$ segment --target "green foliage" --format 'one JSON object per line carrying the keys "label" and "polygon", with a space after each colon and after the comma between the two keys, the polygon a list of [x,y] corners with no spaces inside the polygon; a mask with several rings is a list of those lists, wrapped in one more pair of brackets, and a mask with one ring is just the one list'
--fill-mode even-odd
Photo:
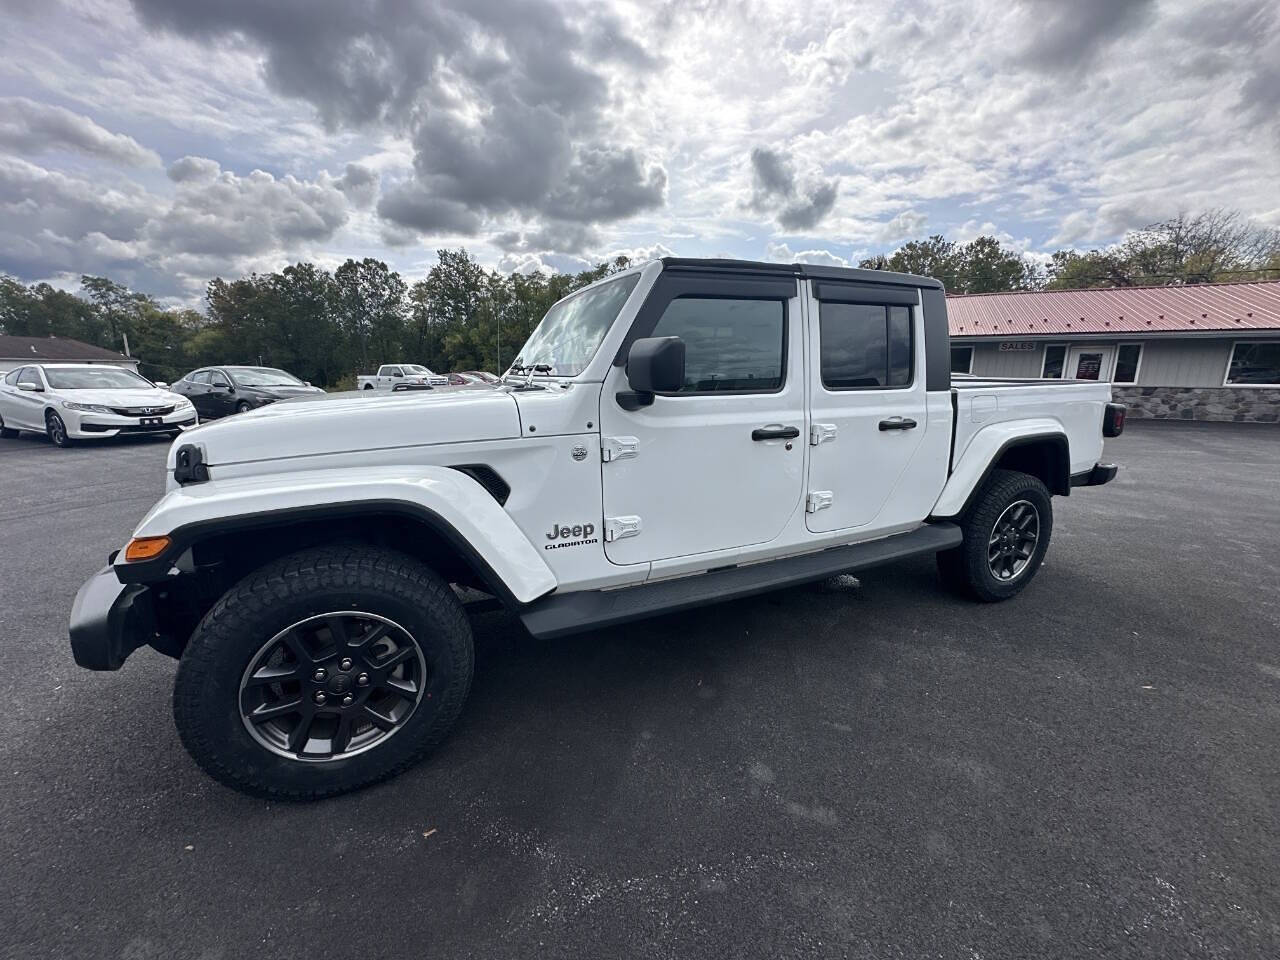
{"label": "green foliage", "polygon": [[1004,247],[995,237],[983,236],[961,246],[939,235],[934,235],[922,241],[911,241],[888,256],[881,255],[861,261],[861,267],[930,276],[941,280],[949,292],[964,293],[978,293],[1037,288],[1040,280],[1036,265],[1015,251]]}
{"label": "green foliage", "polygon": [[42,284],[28,286],[0,275],[0,332],[13,335],[69,337],[123,352],[126,343],[145,376],[172,382],[194,367],[216,363],[269,365],[285,369],[305,380],[334,389],[353,389],[357,373],[371,372],[383,362],[417,362],[439,371],[484,369],[502,373],[550,306],[572,291],[630,265],[624,257],[576,275],[504,274],[485,270],[465,250],[438,250],[438,263],[419,281],[411,285],[378,259],[348,260],[331,273],[312,263],[296,263],[276,273],[255,274],[235,280],[213,279],[206,288],[206,313],[189,309],[164,309],[151,298],[103,277],[83,276],[80,296]]}

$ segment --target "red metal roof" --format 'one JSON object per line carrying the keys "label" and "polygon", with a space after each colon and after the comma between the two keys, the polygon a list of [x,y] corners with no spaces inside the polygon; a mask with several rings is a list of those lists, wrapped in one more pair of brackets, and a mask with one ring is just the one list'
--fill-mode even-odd
{"label": "red metal roof", "polygon": [[949,331],[953,337],[986,336],[1159,333],[1280,329],[1280,281],[1024,292],[948,296]]}

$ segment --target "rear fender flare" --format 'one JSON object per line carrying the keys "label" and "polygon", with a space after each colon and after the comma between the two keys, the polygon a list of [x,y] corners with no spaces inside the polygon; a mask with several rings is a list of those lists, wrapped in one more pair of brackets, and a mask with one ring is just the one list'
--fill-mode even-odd
{"label": "rear fender flare", "polygon": [[1061,423],[1051,418],[1036,419],[993,424],[981,430],[972,437],[933,508],[931,516],[941,518],[958,516],[963,513],[1004,454],[1020,446],[1049,443],[1062,448],[1059,457],[1063,474],[1059,481],[1047,484],[1052,492],[1069,493],[1070,458],[1067,435]]}

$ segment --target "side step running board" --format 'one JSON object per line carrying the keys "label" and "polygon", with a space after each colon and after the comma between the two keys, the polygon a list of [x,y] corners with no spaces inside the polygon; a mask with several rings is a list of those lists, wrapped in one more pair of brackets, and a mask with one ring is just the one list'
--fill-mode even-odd
{"label": "side step running board", "polygon": [[859,544],[837,547],[814,553],[610,591],[584,591],[549,595],[528,605],[519,616],[530,633],[539,638],[551,638],[731,599],[827,578],[838,574],[868,568],[921,554],[934,553],[961,545],[961,529],[949,522],[930,523],[910,532]]}

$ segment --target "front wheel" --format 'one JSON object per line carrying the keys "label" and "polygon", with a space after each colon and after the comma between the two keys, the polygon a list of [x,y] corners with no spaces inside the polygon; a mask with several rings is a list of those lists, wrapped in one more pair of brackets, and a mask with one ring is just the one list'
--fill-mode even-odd
{"label": "front wheel", "polygon": [[304,551],[273,563],[235,585],[201,621],[181,658],[174,691],[174,715],[182,741],[199,766],[222,783],[255,796],[310,800],[353,790],[395,775],[424,757],[450,731],[467,696],[474,667],[471,628],[453,591],[438,575],[412,558],[385,550],[357,546]]}
{"label": "front wheel", "polygon": [[55,411],[49,411],[46,415],[46,431],[49,438],[57,447],[66,448],[74,444],[73,439],[69,437],[65,423]]}
{"label": "front wheel", "polygon": [[984,603],[1009,599],[1024,589],[1040,568],[1049,545],[1053,522],[1050,492],[1038,478],[1018,471],[994,470],[974,502],[959,521],[964,538],[960,547],[937,554],[939,572],[944,582],[958,591]]}
{"label": "front wheel", "polygon": [[7,439],[13,439],[19,437],[19,430],[7,427],[4,422],[3,417],[0,417],[0,438]]}

